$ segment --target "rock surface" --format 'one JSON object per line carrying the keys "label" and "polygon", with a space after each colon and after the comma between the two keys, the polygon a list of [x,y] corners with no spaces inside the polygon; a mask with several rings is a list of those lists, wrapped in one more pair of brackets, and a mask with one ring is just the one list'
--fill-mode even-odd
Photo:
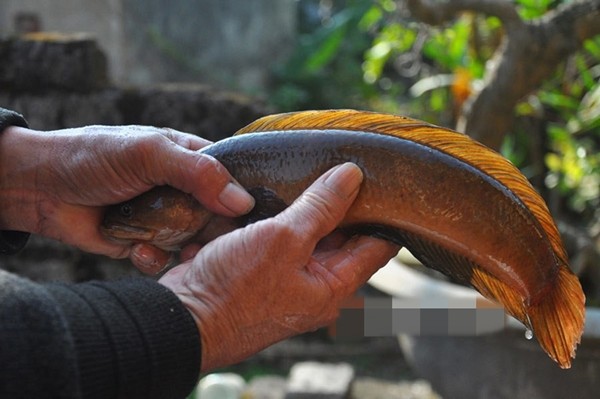
{"label": "rock surface", "polygon": [[0,41],[0,86],[5,90],[37,92],[49,89],[65,91],[87,92],[105,87],[109,84],[106,58],[93,39],[86,35],[80,34],[37,33],[28,35],[20,39],[6,39]]}

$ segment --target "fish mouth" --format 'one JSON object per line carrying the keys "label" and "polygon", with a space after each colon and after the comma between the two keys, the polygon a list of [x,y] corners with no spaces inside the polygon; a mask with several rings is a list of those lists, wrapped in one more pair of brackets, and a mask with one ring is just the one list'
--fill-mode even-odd
{"label": "fish mouth", "polygon": [[101,232],[106,236],[111,239],[125,241],[151,241],[155,237],[156,233],[153,229],[122,224],[112,223],[113,224],[103,225],[100,228]]}

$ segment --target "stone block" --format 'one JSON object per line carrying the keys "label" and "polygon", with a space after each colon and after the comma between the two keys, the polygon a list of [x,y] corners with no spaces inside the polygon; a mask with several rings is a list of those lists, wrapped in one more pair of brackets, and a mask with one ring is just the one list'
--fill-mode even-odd
{"label": "stone block", "polygon": [[127,121],[159,127],[168,127],[197,135],[212,141],[231,136],[235,131],[265,114],[265,106],[255,99],[235,93],[215,89],[208,86],[188,83],[173,83],[138,88],[130,90],[124,94],[122,102],[123,113],[136,120]]}
{"label": "stone block", "polygon": [[83,126],[92,124],[111,125],[122,125],[124,119],[120,107],[121,91],[117,89],[105,89],[87,93],[70,93],[58,91],[48,91],[44,93],[0,93],[0,106],[18,111],[24,115],[31,128],[41,130],[51,130]]}
{"label": "stone block", "polygon": [[428,382],[423,380],[405,381],[401,381],[395,382],[366,377],[356,379],[353,385],[350,398],[353,399],[441,399],[439,395],[433,391],[432,387]]}
{"label": "stone block", "polygon": [[0,91],[0,106],[18,111],[24,115],[32,128],[42,130],[49,130],[97,124],[108,125],[124,125],[131,124],[167,127],[197,135],[212,141],[216,141],[230,136],[240,128],[262,116],[267,112],[266,107],[259,102],[242,95],[221,91],[204,86],[190,85],[158,85],[153,87],[135,88],[108,88],[87,93],[67,92],[53,90],[42,93],[16,93]]}
{"label": "stone block", "polygon": [[349,363],[341,363],[335,364],[329,363],[309,362],[296,363],[290,371],[285,399],[342,399],[347,398],[349,393],[351,384],[354,378],[354,369]]}
{"label": "stone block", "polygon": [[50,89],[80,92],[87,92],[108,86],[108,78],[106,57],[91,37],[81,34],[34,33],[18,38],[5,39],[0,41],[0,90],[4,91],[39,92]]}
{"label": "stone block", "polygon": [[248,384],[244,393],[243,398],[254,399],[284,399],[286,388],[286,380],[284,377],[272,375],[267,375],[263,376],[259,376],[252,379]]}

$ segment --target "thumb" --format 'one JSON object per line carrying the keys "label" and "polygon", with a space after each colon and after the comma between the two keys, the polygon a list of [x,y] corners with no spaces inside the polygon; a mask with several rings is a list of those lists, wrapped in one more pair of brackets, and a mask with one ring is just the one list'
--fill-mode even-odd
{"label": "thumb", "polygon": [[333,231],[339,224],[356,197],[363,179],[363,174],[359,167],[352,163],[346,163],[332,168],[318,179],[289,207],[276,217],[280,222],[294,227],[300,237],[311,237],[315,239],[310,244],[315,245],[320,239]]}

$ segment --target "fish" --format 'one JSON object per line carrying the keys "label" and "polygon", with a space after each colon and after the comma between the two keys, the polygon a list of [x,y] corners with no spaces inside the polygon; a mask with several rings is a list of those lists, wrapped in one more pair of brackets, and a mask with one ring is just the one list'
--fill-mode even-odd
{"label": "fish", "polygon": [[578,278],[569,268],[567,255],[558,230],[545,202],[518,168],[499,154],[464,134],[408,117],[355,110],[322,110],[269,115],[252,122],[231,137],[216,142],[200,150],[220,161],[237,181],[254,196],[257,205],[248,215],[236,219],[212,215],[189,195],[169,187],[159,187],[129,201],[108,208],[102,230],[107,237],[132,242],[145,242],[170,250],[205,235],[209,241],[234,229],[277,214],[287,207],[318,177],[333,166],[352,161],[363,170],[364,178],[357,198],[338,227],[354,234],[364,234],[383,238],[405,247],[425,265],[473,287],[485,297],[500,303],[506,311],[532,331],[543,350],[562,368],[569,368],[582,335],[585,318],[585,296]]}

